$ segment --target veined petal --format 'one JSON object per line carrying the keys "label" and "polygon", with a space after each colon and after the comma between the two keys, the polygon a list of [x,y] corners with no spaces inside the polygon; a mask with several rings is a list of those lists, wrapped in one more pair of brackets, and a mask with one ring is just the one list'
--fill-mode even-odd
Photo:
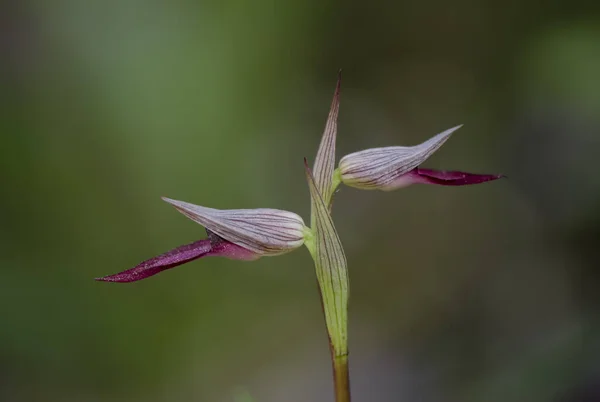
{"label": "veined petal", "polygon": [[222,238],[237,245],[260,255],[278,255],[292,250],[304,244],[304,235],[306,228],[301,217],[295,213],[274,209],[249,209],[221,210],[204,207],[181,201],[174,200],[163,197],[163,200],[174,206],[177,210],[186,216]]}
{"label": "veined petal", "polygon": [[389,191],[404,187],[413,184],[432,184],[450,186],[458,186],[478,184],[499,179],[506,176],[499,174],[494,175],[490,174],[475,174],[457,171],[440,171],[429,169],[417,168],[399,177],[387,186],[380,189],[385,191]]}
{"label": "veined petal", "polygon": [[386,188],[398,178],[414,169],[427,159],[448,140],[451,134],[463,125],[459,125],[443,132],[416,146],[406,147],[399,146],[369,149],[350,154],[342,158],[339,165],[342,182],[349,186],[368,190]]}
{"label": "veined petal", "polygon": [[161,272],[200,258],[208,256],[221,256],[233,259],[242,260],[252,260],[258,258],[259,256],[251,252],[236,245],[219,238],[209,233],[209,239],[199,240],[190,244],[184,245],[176,248],[158,256],[145,261],[132,268],[116,274],[98,278],[95,280],[109,282],[118,282],[123,283],[132,282],[148,278]]}
{"label": "veined petal", "polygon": [[335,166],[335,157],[337,126],[337,122],[339,111],[339,103],[341,80],[341,69],[338,73],[338,79],[326,124],[314,164],[313,172],[316,185],[320,193],[323,197],[325,204],[329,206],[331,198],[333,173]]}
{"label": "veined petal", "polygon": [[327,207],[317,187],[305,158],[305,168],[312,201],[315,205],[314,216],[313,239],[309,249],[315,262],[315,266],[324,310],[327,327],[332,349],[336,357],[347,355],[347,315],[349,292],[349,283],[346,257],[340,240]]}

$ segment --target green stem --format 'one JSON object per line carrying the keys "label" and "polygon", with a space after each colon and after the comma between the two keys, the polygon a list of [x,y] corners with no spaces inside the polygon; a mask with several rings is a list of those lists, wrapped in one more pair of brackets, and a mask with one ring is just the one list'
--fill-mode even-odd
{"label": "green stem", "polygon": [[339,169],[340,168],[336,168],[333,173],[332,180],[332,184],[329,197],[329,204],[331,204],[333,196],[338,187],[342,182],[341,173]]}
{"label": "green stem", "polygon": [[348,356],[346,355],[340,356],[336,356],[333,352],[332,354],[335,397],[336,402],[351,402],[350,385],[349,375]]}

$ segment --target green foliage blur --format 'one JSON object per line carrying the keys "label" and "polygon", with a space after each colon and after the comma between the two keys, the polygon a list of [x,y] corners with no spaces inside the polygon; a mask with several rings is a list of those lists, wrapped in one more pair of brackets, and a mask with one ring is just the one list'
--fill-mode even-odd
{"label": "green foliage blur", "polygon": [[344,68],[338,140],[338,156],[369,147],[415,144],[459,123],[466,124],[425,165],[431,168],[507,174],[510,179],[473,187],[414,186],[390,193],[342,189],[335,198],[333,215],[348,258],[351,285],[350,351],[353,394],[356,402],[436,401],[600,401],[600,273],[600,177],[596,168],[600,147],[600,8],[597,2],[472,1],[337,1],[75,1],[40,2],[9,0],[0,5],[0,185],[0,402],[231,401],[246,397],[258,402],[332,401],[329,354],[312,261],[305,250],[252,262],[202,259],[140,282],[126,285],[94,282],[93,277],[116,273],[173,247],[205,237],[204,230],[160,200],[160,195],[217,208],[273,207],[293,211],[308,219],[310,203],[302,159],[314,160],[339,68]]}

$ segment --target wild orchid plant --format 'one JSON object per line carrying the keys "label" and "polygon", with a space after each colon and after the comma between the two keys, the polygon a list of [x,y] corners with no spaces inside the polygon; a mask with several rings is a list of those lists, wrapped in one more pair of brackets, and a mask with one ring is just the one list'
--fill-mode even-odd
{"label": "wild orchid plant", "polygon": [[249,209],[219,210],[170,199],[162,198],[187,217],[205,227],[208,238],[182,246],[143,262],[128,270],[96,279],[107,282],[132,282],[147,278],[166,270],[203,257],[220,256],[238,260],[254,260],[263,256],[273,256],[283,254],[305,245],[314,260],[329,340],[333,367],[335,397],[337,402],[350,402],[350,392],[348,364],[347,320],[349,284],[346,257],[330,214],[333,196],[340,183],[360,189],[389,191],[418,183],[456,186],[476,184],[499,179],[503,175],[485,175],[451,171],[437,171],[420,167],[460,126],[449,129],[416,146],[406,147],[399,146],[369,149],[350,154],[341,159],[339,165],[335,169],[335,150],[341,77],[340,73],[327,121],[312,172],[305,159],[305,170],[311,197],[311,224],[308,228],[300,216],[291,212],[274,209]]}

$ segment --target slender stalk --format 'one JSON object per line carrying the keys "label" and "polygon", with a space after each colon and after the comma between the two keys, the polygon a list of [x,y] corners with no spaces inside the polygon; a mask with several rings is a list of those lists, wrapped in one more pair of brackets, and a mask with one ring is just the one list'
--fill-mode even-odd
{"label": "slender stalk", "polygon": [[350,385],[349,372],[348,357],[347,355],[339,356],[335,356],[332,352],[333,369],[335,396],[335,402],[351,402]]}
{"label": "slender stalk", "polygon": [[[336,355],[335,347],[332,343],[331,337],[328,335],[330,353],[332,364],[334,387],[335,402],[351,402],[349,370],[348,355],[347,348],[345,353],[339,354]],[[320,299],[322,308],[324,308],[322,293],[319,292]],[[308,251],[313,250],[311,246]]]}
{"label": "slender stalk", "polygon": [[328,186],[327,202],[323,199],[317,187],[312,174],[305,158],[305,167],[311,195],[311,229],[306,229],[304,235],[305,244],[314,260],[321,304],[322,305],[328,336],[332,362],[335,398],[335,402],[351,402],[348,363],[348,330],[347,326],[348,316],[348,281],[347,262],[343,248],[330,215],[331,200],[336,189],[341,182],[339,174],[334,174]]}

